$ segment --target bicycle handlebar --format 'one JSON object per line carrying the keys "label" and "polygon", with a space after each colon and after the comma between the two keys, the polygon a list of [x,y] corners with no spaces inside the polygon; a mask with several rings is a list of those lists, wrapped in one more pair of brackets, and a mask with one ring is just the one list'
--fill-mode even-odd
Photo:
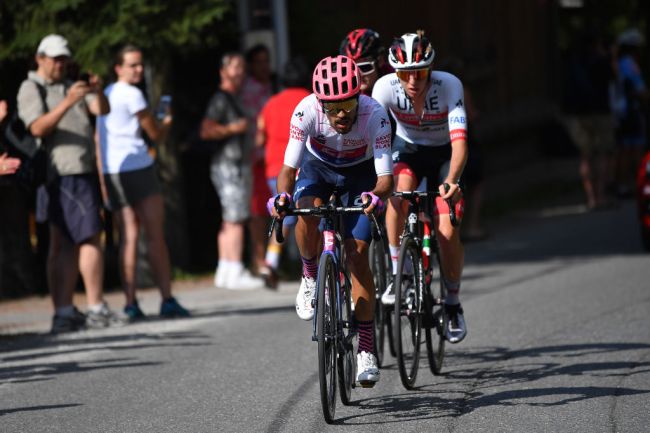
{"label": "bicycle handlebar", "polygon": [[[321,217],[338,215],[353,214],[362,214],[364,211],[370,204],[369,202],[368,204],[360,207],[347,207],[341,206],[325,205],[309,208],[281,208],[280,211],[284,212],[284,216],[317,216]],[[279,243],[283,243],[284,239],[282,232],[282,222],[284,217],[273,217],[268,233],[268,237],[271,237],[274,229],[276,234],[276,241]],[[369,215],[376,224],[377,222],[374,213]]]}
{"label": "bicycle handlebar", "polygon": [[[402,191],[400,192],[394,192],[392,195],[396,197],[400,197],[410,201],[411,203],[415,203],[419,198],[424,197],[436,197],[440,196],[440,191]],[[445,199],[446,202],[449,208],[449,214],[452,226],[457,227],[459,224],[456,213],[455,207],[452,203],[451,199]],[[446,184],[444,184],[447,191],[450,187]]]}

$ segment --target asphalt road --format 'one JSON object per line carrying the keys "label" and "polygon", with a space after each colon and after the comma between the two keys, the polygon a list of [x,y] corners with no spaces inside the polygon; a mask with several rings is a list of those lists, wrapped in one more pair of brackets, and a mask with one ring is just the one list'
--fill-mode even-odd
{"label": "asphalt road", "polygon": [[465,276],[461,293],[469,329],[468,339],[456,346],[448,345],[443,376],[433,377],[425,363],[421,365],[416,390],[407,391],[401,385],[393,358],[388,358],[379,384],[372,390],[354,389],[352,407],[337,406],[338,425],[327,426],[322,419],[318,390],[316,344],[310,341],[311,326],[295,317],[292,302],[297,284],[285,284],[278,294],[244,292],[227,304],[214,299],[223,294],[213,289],[183,293],[185,302],[194,308],[194,318],[174,321],[151,320],[142,324],[64,336],[24,335],[0,337],[0,432],[374,432],[644,432],[650,423],[650,255],[642,253],[632,202],[618,208],[594,213],[573,213],[571,208],[518,219],[498,227],[488,241],[468,245]]}

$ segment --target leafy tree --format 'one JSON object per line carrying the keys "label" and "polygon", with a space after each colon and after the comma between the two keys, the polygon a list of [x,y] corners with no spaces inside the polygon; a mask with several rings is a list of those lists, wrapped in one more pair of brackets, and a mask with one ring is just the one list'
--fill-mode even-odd
{"label": "leafy tree", "polygon": [[98,71],[107,71],[115,48],[128,42],[141,46],[147,53],[149,60],[155,64],[163,64],[169,53],[181,49],[209,48],[217,45],[222,35],[236,31],[234,20],[224,23],[233,7],[232,0],[194,0],[190,2],[162,0],[18,0],[0,2],[0,60],[33,56],[35,48],[42,37],[50,33],[59,33],[67,38],[73,50],[75,59],[82,67]]}
{"label": "leafy tree", "polygon": [[181,192],[181,171],[177,146],[186,130],[191,129],[197,113],[204,109],[204,101],[215,81],[217,53],[221,50],[238,48],[238,25],[235,0],[0,0],[0,100],[13,98],[41,39],[49,33],[61,34],[69,41],[74,59],[83,70],[90,70],[104,75],[111,70],[114,52],[128,42],[143,48],[146,61],[153,73],[150,100],[155,103],[162,90],[174,94],[174,133],[168,141],[157,148],[159,167],[165,195],[168,226],[167,236],[173,261],[182,266],[189,256],[185,230],[184,201]]}

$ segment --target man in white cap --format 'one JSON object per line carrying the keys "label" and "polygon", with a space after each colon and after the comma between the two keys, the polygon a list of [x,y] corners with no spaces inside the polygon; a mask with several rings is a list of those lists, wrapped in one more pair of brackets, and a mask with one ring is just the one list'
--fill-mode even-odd
{"label": "man in white cap", "polygon": [[[90,112],[95,115],[106,114],[110,111],[109,103],[103,93],[100,78],[92,74],[87,80],[69,81],[66,76],[66,70],[71,54],[67,40],[59,35],[51,34],[42,39],[37,49],[36,60],[38,67],[36,71],[30,71],[26,80],[21,84],[17,98],[18,114],[32,135],[38,139],[48,155],[47,180],[46,187],[49,198],[47,209],[50,231],[50,244],[47,266],[48,283],[55,309],[52,327],[52,333],[75,331],[85,326],[104,327],[117,320],[109,309],[103,299],[103,253],[100,242],[102,226],[99,212],[101,207],[93,133],[89,117]],[[72,297],[80,272],[86,289],[89,310],[86,317],[74,307]]]}

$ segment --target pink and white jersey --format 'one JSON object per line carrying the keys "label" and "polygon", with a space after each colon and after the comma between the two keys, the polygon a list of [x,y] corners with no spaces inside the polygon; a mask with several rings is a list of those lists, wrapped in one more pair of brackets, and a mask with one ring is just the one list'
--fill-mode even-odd
{"label": "pink and white jersey", "polygon": [[467,122],[464,104],[463,87],[461,81],[452,74],[441,71],[431,71],[431,85],[426,96],[424,110],[421,117],[416,116],[410,100],[406,95],[395,72],[384,76],[376,82],[371,96],[380,103],[396,119],[396,135],[407,142],[425,146],[439,146],[447,144],[457,139],[467,139]]}
{"label": "pink and white jersey", "polygon": [[315,94],[310,94],[297,105],[292,116],[290,127],[290,137],[285,154],[284,164],[294,168],[298,167],[305,148],[318,159],[332,166],[339,167],[347,167],[355,165],[373,158],[377,176],[388,175],[392,174],[391,144],[391,130],[389,118],[385,110],[373,99],[364,95],[359,95],[359,101],[357,118],[350,131],[345,134],[339,134],[330,124]]}

